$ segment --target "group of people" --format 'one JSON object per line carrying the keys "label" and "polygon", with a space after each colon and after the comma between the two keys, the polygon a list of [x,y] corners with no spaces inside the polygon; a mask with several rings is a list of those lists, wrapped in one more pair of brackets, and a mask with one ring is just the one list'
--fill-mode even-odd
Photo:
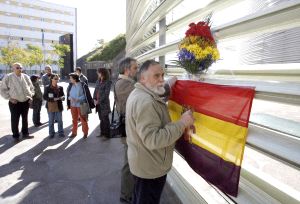
{"label": "group of people", "polygon": [[58,74],[53,73],[51,66],[47,65],[45,68],[45,74],[41,77],[41,81],[44,87],[43,93],[41,90],[38,76],[34,75],[30,77],[22,72],[23,66],[19,63],[14,63],[12,66],[13,72],[7,75],[2,81],[0,89],[3,97],[9,100],[9,106],[11,114],[11,127],[13,135],[12,135],[17,143],[20,139],[19,124],[20,116],[22,119],[22,129],[21,131],[23,139],[33,138],[33,136],[28,133],[28,112],[30,107],[33,110],[32,119],[34,126],[38,127],[42,125],[40,116],[41,112],[41,108],[44,100],[46,101],[46,107],[48,115],[49,138],[53,138],[55,134],[54,124],[57,123],[58,127],[58,136],[65,137],[63,125],[62,112],[64,110],[63,101],[67,99],[67,109],[70,110],[72,117],[72,133],[69,138],[77,137],[78,122],[80,121],[82,126],[83,138],[86,139],[88,135],[88,113],[82,113],[80,108],[83,103],[86,103],[89,110],[91,110],[96,107],[100,120],[103,121],[100,126],[101,132],[100,136],[104,136],[109,137],[109,121],[108,117],[110,112],[109,101],[109,95],[111,82],[109,79],[109,74],[107,69],[103,68],[99,68],[97,72],[99,77],[93,96],[93,98],[88,87],[88,82],[87,77],[83,75],[80,67],[77,67],[75,72],[69,74],[70,83],[67,89],[67,98],[65,95],[63,87],[58,84],[60,79]]}
{"label": "group of people", "polygon": [[[121,186],[120,201],[127,203],[141,204],[148,203],[159,203],[161,194],[166,181],[167,173],[171,168],[175,143],[182,135],[185,129],[193,125],[194,119],[191,111],[186,111],[178,121],[172,122],[169,115],[166,102],[172,86],[176,81],[176,77],[172,78],[165,83],[164,78],[164,72],[160,64],[153,60],[146,60],[139,68],[136,59],[126,57],[119,64],[119,76],[116,82],[112,85],[107,68],[101,68],[97,69],[98,78],[93,95],[89,91],[87,78],[81,73],[80,67],[76,69],[76,73],[70,73],[70,83],[67,89],[67,106],[71,111],[73,127],[71,137],[77,136],[78,119],[82,123],[83,139],[88,137],[88,114],[82,114],[80,107],[85,102],[90,109],[96,108],[100,121],[100,136],[109,137],[110,131],[109,115],[111,111],[110,107],[109,94],[113,87],[117,111],[124,124],[125,129],[122,133],[125,152],[121,176]],[[58,136],[64,136],[62,114],[65,97],[63,88],[58,84],[59,76],[52,73],[50,66],[46,67],[46,74],[41,78],[44,85],[44,93],[42,94],[35,79],[30,80],[28,76],[21,72],[22,67],[19,62],[12,65],[14,72],[4,77],[1,87],[1,95],[8,100],[11,113],[11,125],[14,139],[19,138],[18,121],[22,114],[22,133],[24,138],[29,137],[27,116],[29,106],[40,107],[33,110],[33,121],[36,127],[40,125],[40,108],[42,99],[47,100],[46,105],[49,118],[49,136],[54,138],[54,121],[58,122]],[[34,102],[37,97],[39,102]]]}

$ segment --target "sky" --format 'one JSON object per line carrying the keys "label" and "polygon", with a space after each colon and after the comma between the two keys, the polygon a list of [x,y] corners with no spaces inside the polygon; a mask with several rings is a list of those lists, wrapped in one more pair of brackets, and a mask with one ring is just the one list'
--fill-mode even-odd
{"label": "sky", "polygon": [[125,33],[126,27],[126,0],[45,0],[43,1],[54,3],[71,7],[77,8],[77,59],[84,55],[93,50],[96,46],[98,40],[103,38],[105,43],[111,40],[121,33]]}

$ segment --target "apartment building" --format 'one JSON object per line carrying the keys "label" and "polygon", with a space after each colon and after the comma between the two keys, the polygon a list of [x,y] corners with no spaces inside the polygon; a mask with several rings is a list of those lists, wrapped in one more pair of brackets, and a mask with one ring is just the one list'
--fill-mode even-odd
{"label": "apartment building", "polygon": [[[77,12],[76,8],[69,7],[37,0],[0,0],[0,47],[6,47],[13,44],[22,47],[26,47],[27,44],[37,45],[41,47],[45,56],[50,55],[49,51],[53,50],[52,44],[59,43],[59,37],[66,34],[73,34],[73,54],[74,62],[76,61],[77,53],[77,28],[76,26]],[[6,68],[6,66],[0,64],[0,72],[3,72]],[[54,65],[53,66],[54,71],[58,71],[58,66]],[[36,66],[37,67],[32,67],[32,70],[38,70],[41,68]],[[52,54],[51,57],[58,58]]]}

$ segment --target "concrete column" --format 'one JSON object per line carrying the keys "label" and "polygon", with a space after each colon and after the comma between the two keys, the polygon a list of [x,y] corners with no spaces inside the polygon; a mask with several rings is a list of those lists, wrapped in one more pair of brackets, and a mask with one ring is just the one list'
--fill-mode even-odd
{"label": "concrete column", "polygon": [[[164,18],[159,21],[159,46],[165,45],[166,43],[166,18]],[[159,62],[164,69],[165,67],[165,56],[159,56]]]}

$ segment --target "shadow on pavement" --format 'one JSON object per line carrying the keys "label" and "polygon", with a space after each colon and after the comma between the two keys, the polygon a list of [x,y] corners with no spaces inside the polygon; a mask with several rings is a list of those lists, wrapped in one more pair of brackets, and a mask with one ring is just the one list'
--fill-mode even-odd
{"label": "shadow on pavement", "polygon": [[[91,131],[86,140],[78,136],[73,139],[56,137],[52,139],[46,137],[38,144],[31,149],[15,157],[10,163],[0,167],[0,178],[6,177],[5,182],[1,184],[7,188],[0,196],[3,202],[9,203],[20,203],[24,204],[41,203],[53,204],[62,203],[119,204],[121,170],[125,153],[121,138],[117,138],[109,139],[95,136],[100,133],[99,124]],[[162,195],[161,204],[165,204],[169,203],[176,204],[181,203],[167,184]],[[65,134],[71,131],[71,126],[65,128]]]}
{"label": "shadow on pavement", "polygon": [[10,148],[17,144],[14,140],[12,136],[13,135],[6,135],[0,138],[0,154],[1,154]]}

